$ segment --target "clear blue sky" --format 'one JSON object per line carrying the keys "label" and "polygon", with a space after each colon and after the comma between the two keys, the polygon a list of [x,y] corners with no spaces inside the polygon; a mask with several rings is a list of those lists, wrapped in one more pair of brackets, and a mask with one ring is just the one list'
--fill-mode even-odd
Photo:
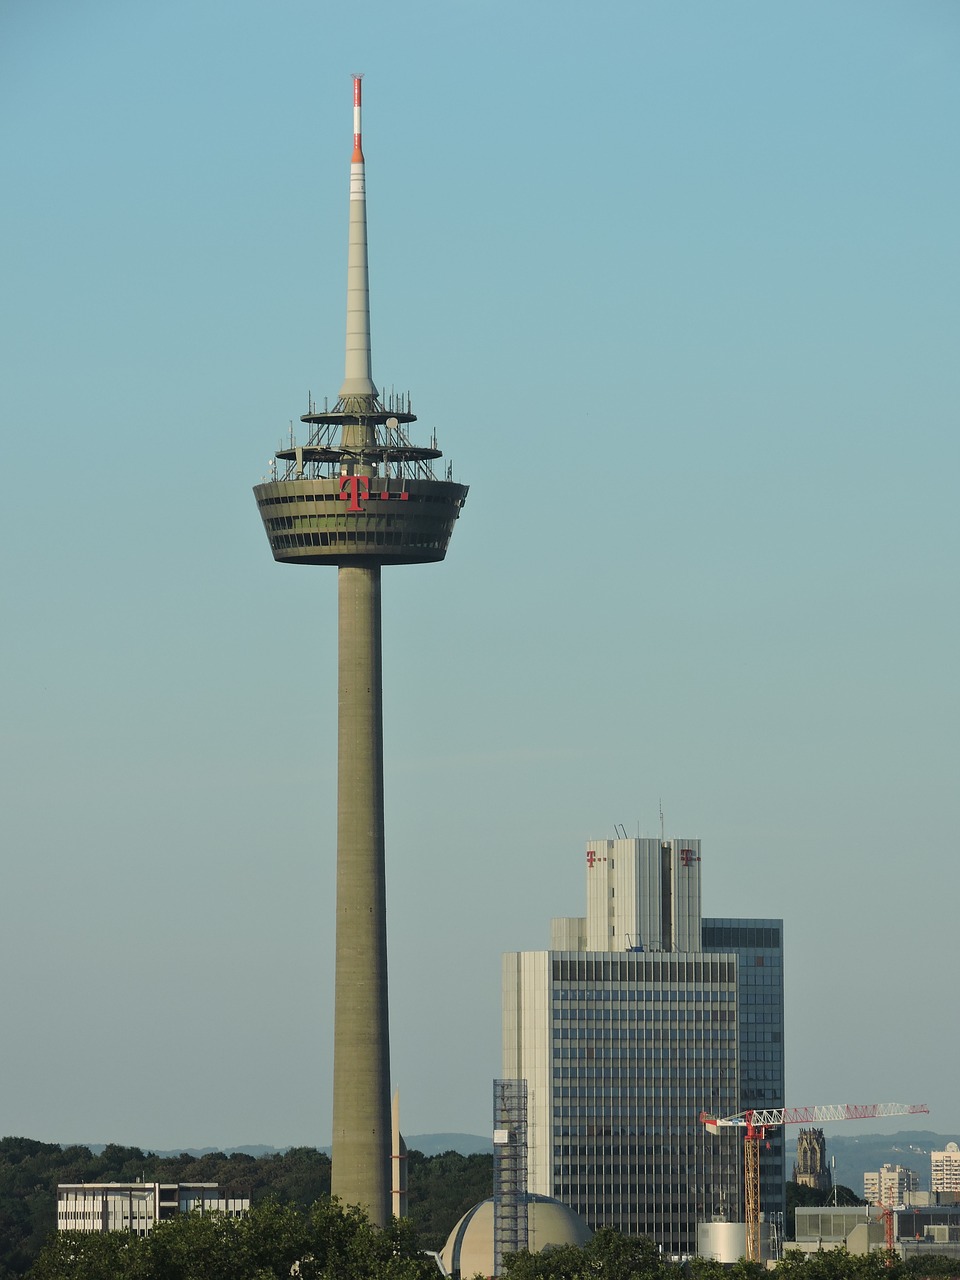
{"label": "clear blue sky", "polygon": [[273,564],[251,492],[290,421],[342,381],[351,72],[364,71],[375,379],[411,391],[422,441],[433,432],[471,493],[445,565],[385,573],[386,752],[393,1058],[407,1132],[490,1129],[490,1080],[499,1072],[499,954],[547,946],[549,917],[582,912],[586,838],[657,829],[660,796],[669,833],[702,837],[705,912],[786,918],[788,1102],[927,1101],[930,1129],[960,1132],[957,1090],[958,448],[960,7],[952,0],[663,0],[327,4],[241,0],[5,0],[0,5],[0,334],[4,447],[0,954],[5,1133],[150,1146],[327,1143],[330,1123],[335,736],[335,575]]}

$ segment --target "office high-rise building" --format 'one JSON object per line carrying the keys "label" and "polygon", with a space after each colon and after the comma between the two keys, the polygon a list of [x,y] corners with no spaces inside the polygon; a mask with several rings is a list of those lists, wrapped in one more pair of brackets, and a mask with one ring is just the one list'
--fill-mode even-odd
{"label": "office high-rise building", "polygon": [[[698,839],[621,839],[589,842],[586,853],[587,912],[584,917],[553,921],[550,951],[507,953],[503,973],[503,1076],[527,1081],[529,1191],[559,1198],[583,1216],[593,1228],[609,1225],[629,1234],[649,1234],[672,1256],[694,1253],[698,1221],[742,1217],[742,1180],[739,1137],[732,1128],[708,1134],[699,1119],[702,1109],[724,1117],[750,1106],[783,1106],[782,929],[780,920],[703,920],[701,916],[701,851]],[[763,1211],[783,1211],[783,1146],[762,1155]]]}
{"label": "office high-rise building", "polygon": [[[277,451],[273,475],[254,490],[273,556],[280,563],[335,566],[338,571],[338,756],[334,1107],[332,1146],[332,1192],[347,1204],[362,1206],[378,1226],[387,1223],[391,1207],[391,1110],[388,1029],[383,783],[382,683],[380,594],[381,566],[442,561],[468,489],[433,472],[439,449],[413,445],[405,431],[416,420],[407,395],[381,396],[372,378],[367,247],[365,167],[361,136],[361,81],[354,77],[353,155],[350,168],[345,378],[332,410],[311,405],[301,419],[308,429],[306,442]],[[299,670],[310,673],[309,688],[319,688],[326,670],[315,649],[304,648]]]}
{"label": "office high-rise building", "polygon": [[[736,955],[738,978],[738,1044],[739,1100],[734,1112],[784,1106],[785,1077],[782,924],[780,919],[708,919],[702,920],[703,951]],[[785,1135],[783,1127],[768,1127],[759,1153],[760,1209],[768,1219],[785,1214]]]}

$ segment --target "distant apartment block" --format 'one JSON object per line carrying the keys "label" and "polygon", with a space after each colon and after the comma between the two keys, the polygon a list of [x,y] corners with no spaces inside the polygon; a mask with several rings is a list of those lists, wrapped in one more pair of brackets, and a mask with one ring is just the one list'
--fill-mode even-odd
{"label": "distant apartment block", "polygon": [[119,1231],[145,1237],[158,1222],[186,1213],[197,1212],[204,1213],[217,1212],[233,1217],[244,1216],[250,1209],[249,1196],[234,1195],[214,1183],[190,1183],[168,1184],[138,1182],[132,1183],[102,1183],[60,1184],[57,1189],[57,1230],[62,1231],[101,1232]]}
{"label": "distant apartment block", "polygon": [[905,1203],[909,1194],[917,1190],[919,1185],[919,1178],[915,1171],[896,1165],[884,1164],[880,1171],[864,1173],[864,1197],[869,1203],[890,1206],[899,1206]]}
{"label": "distant apartment block", "polygon": [[931,1151],[931,1192],[951,1193],[960,1196],[960,1146],[955,1142],[948,1142],[944,1150]]}

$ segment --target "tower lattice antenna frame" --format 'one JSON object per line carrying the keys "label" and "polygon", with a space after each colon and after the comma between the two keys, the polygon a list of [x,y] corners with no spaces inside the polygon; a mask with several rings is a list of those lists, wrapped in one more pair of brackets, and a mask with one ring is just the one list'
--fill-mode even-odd
{"label": "tower lattice antenna frame", "polygon": [[527,1081],[520,1079],[500,1079],[494,1081],[493,1097],[494,1109],[494,1276],[501,1276],[506,1255],[528,1249],[527,1118]]}

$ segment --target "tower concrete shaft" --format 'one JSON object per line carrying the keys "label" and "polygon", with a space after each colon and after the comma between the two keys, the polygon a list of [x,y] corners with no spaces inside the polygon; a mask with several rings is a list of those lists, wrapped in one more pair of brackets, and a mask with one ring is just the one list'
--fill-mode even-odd
{"label": "tower concrete shaft", "polygon": [[468,488],[433,474],[433,462],[442,456],[437,446],[415,446],[403,428],[416,420],[407,397],[391,395],[384,404],[372,379],[364,172],[360,120],[360,78],[354,77],[354,145],[351,166],[345,378],[335,408],[318,412],[312,403],[300,420],[311,428],[307,442],[278,450],[270,477],[253,489],[274,558],[281,563],[338,566],[338,804],[332,1192],[346,1204],[361,1206],[378,1226],[388,1222],[391,1204],[391,1123],[385,891],[380,566],[442,561]]}
{"label": "tower concrete shaft", "polygon": [[345,1203],[362,1205],[376,1224],[384,1225],[390,1216],[391,1117],[388,1025],[383,775],[380,566],[341,565],[338,572],[339,618],[338,672],[339,680],[337,880],[332,1193]]}

